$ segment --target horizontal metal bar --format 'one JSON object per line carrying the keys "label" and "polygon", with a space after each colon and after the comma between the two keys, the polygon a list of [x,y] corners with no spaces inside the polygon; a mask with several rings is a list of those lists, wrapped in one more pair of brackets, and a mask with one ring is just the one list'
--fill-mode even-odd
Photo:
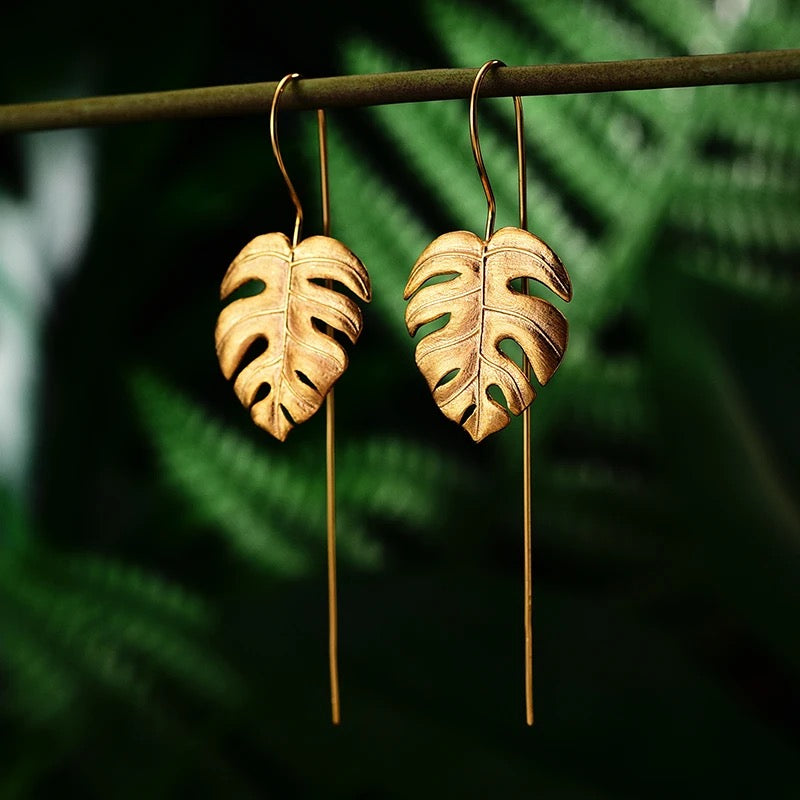
{"label": "horizontal metal bar", "polygon": [[[748,83],[800,79],[800,49],[793,49],[603,62],[503,67],[488,74],[481,90],[482,96],[543,95]],[[267,82],[148,93],[96,97],[0,106],[0,132],[23,131],[107,125],[134,122],[267,113],[278,82]],[[304,79],[290,83],[282,99],[283,109],[341,108],[412,102],[468,98],[476,69],[436,69],[404,72]]]}

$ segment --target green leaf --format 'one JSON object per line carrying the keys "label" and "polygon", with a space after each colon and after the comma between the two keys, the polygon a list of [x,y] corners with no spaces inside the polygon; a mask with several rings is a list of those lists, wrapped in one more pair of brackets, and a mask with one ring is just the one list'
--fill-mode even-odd
{"label": "green leaf", "polygon": [[[315,452],[289,447],[258,448],[254,442],[264,438],[255,430],[251,438],[227,429],[159,378],[149,373],[138,373],[132,384],[142,418],[169,480],[190,500],[197,519],[214,525],[240,555],[276,575],[297,576],[320,564],[325,551],[325,471],[323,441]],[[368,531],[375,522],[397,520],[405,525],[427,526],[447,513],[440,505],[441,493],[463,481],[466,471],[455,460],[430,447],[382,436],[341,442],[337,448],[337,542],[342,560],[358,568],[374,568],[382,562],[381,548]]]}
{"label": "green leaf", "polygon": [[39,547],[24,554],[0,553],[0,636],[6,644],[2,656],[10,672],[15,704],[37,718],[48,718],[66,711],[88,687],[98,684],[127,702],[145,702],[159,677],[170,677],[208,700],[230,702],[238,689],[232,672],[201,642],[210,630],[211,616],[205,605],[179,588],[145,571],[94,557],[59,556]]}

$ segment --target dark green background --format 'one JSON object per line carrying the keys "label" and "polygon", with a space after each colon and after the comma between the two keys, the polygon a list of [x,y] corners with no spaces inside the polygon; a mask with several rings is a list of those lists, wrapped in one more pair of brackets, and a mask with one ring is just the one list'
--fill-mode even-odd
{"label": "dark green background", "polygon": [[[283,446],[253,427],[218,370],[213,343],[219,281],[238,250],[257,233],[290,229],[293,213],[269,148],[266,118],[147,123],[93,131],[95,208],[90,239],[72,275],[52,282],[53,302],[31,335],[41,356],[32,467],[24,482],[0,487],[0,797],[207,797],[796,797],[798,790],[800,371],[797,343],[800,302],[800,92],[796,84],[526,99],[531,227],[561,254],[572,276],[571,345],[562,368],[534,402],[535,728],[524,726],[519,420],[478,447],[437,411],[413,362],[413,345],[402,326],[402,285],[426,242],[446,230],[484,228],[484,201],[469,150],[465,102],[330,113],[333,233],[360,255],[372,275],[375,298],[338,390],[342,728],[328,720],[324,538],[323,414],[297,429]],[[493,56],[514,64],[789,47],[800,41],[797,6],[787,0],[735,2],[616,0],[577,3],[502,1],[491,6],[422,1],[370,6],[313,3],[109,9],[50,3],[4,10],[1,102],[272,80],[294,70],[308,76],[479,64]],[[514,224],[512,104],[507,100],[482,104],[483,153],[498,195],[499,224]],[[319,231],[314,117],[287,111],[281,127],[285,159],[308,207],[307,234]],[[26,136],[0,137],[0,192],[17,204],[28,197]]]}

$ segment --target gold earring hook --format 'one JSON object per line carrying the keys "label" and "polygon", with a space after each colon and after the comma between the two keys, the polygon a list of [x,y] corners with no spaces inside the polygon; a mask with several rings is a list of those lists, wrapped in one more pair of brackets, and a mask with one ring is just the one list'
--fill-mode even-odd
{"label": "gold earring hook", "polygon": [[[330,387],[326,397],[326,507],[328,574],[329,660],[332,723],[337,726],[341,720],[338,663],[338,623],[336,573],[335,449],[334,436],[334,388]],[[303,210],[297,193],[287,171],[280,151],[277,128],[277,111],[281,94],[290,81],[302,77],[297,73],[290,73],[283,77],[276,88],[271,105],[270,120],[270,136],[274,154],[296,209],[296,217],[292,242],[292,248],[297,246],[301,234],[303,219]],[[319,147],[323,236],[330,236],[330,202],[329,198],[326,118],[324,109],[317,109]],[[326,326],[327,335],[332,336],[333,332],[331,326]],[[332,289],[332,280],[326,280],[327,287]]]}
{"label": "gold earring hook", "polygon": [[[523,411],[523,514],[524,570],[525,688],[527,725],[532,725],[534,721],[533,694],[532,612],[531,517],[531,431],[530,404]],[[477,101],[480,85],[486,73],[494,66],[506,66],[501,60],[492,60],[485,63],[478,71],[472,89],[470,100],[470,132],[473,154],[484,189],[488,207],[485,240],[489,240],[493,233],[496,211],[495,199],[481,153],[478,135],[477,114]],[[527,230],[526,163],[524,141],[524,124],[521,96],[514,96],[518,169],[519,215],[521,229]],[[531,367],[523,352],[522,366],[527,379],[531,381]],[[522,293],[526,295],[530,293],[528,277],[522,280]]]}
{"label": "gold earring hook", "polygon": [[270,135],[273,152],[290,194],[291,198],[296,209],[296,216],[292,243],[293,247],[297,245],[302,228],[303,218],[303,210],[297,193],[287,171],[280,151],[277,127],[277,113],[280,97],[286,86],[290,81],[302,77],[297,73],[290,73],[283,77],[276,88],[272,101],[270,115]]}
{"label": "gold earring hook", "polygon": [[[482,157],[478,135],[477,102],[480,85],[486,73],[494,66],[506,66],[505,62],[495,59],[487,62],[479,69],[472,87],[470,99],[470,135],[473,154],[486,197],[488,209],[485,237],[487,241],[493,233],[496,213],[496,203],[487,172]],[[514,96],[518,167],[518,177],[520,228],[527,229],[526,188],[526,165],[524,141],[524,126],[522,100],[520,96]]]}

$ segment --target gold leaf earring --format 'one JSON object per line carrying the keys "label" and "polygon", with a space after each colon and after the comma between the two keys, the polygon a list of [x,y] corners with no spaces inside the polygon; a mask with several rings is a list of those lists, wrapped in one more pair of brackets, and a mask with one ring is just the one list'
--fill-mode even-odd
{"label": "gold leaf earring", "polygon": [[[262,281],[265,289],[253,296],[236,300],[221,311],[216,328],[216,348],[222,372],[230,380],[250,347],[259,339],[266,339],[266,350],[240,371],[233,387],[242,404],[249,409],[254,422],[283,442],[294,426],[309,419],[319,408],[331,388],[349,363],[345,349],[332,337],[330,329],[338,330],[354,343],[362,330],[362,313],[354,301],[331,287],[335,280],[366,302],[372,298],[369,277],[361,261],[344,245],[326,234],[301,240],[303,210],[280,153],[277,129],[277,107],[285,86],[300,75],[293,73],[282,78],[273,97],[270,119],[270,133],[274,154],[297,211],[292,242],[281,232],[258,235],[236,257],[225,274],[221,288],[222,300],[250,281]],[[323,172],[323,200],[327,208],[326,167]],[[321,132],[322,162],[326,166],[324,136]]]}
{"label": "gold leaf earring", "polygon": [[[280,151],[277,128],[277,112],[280,98],[287,84],[301,75],[292,72],[280,80],[273,97],[270,115],[270,135],[273,152],[297,212],[291,243],[285,234],[276,232],[260,235],[247,244],[230,265],[221,284],[222,301],[250,282],[262,282],[263,288],[254,295],[234,300],[221,311],[216,325],[216,350],[223,375],[230,380],[238,370],[233,388],[242,404],[249,409],[254,423],[283,442],[294,426],[309,419],[327,398],[326,432],[329,617],[329,659],[333,724],[340,722],[338,677],[335,563],[335,478],[333,386],[346,369],[349,356],[333,335],[336,330],[354,344],[362,331],[362,312],[355,302],[333,286],[336,281],[366,303],[371,299],[370,279],[364,265],[344,244],[329,236],[330,225],[325,111],[318,109],[323,234],[301,239],[303,212],[299,197],[288,175]],[[263,339],[267,349],[241,367],[251,346]]]}
{"label": "gold leaf earring", "polygon": [[[405,318],[410,335],[414,336],[421,327],[448,314],[450,318],[443,326],[423,337],[416,346],[415,359],[440,409],[450,419],[461,425],[476,442],[508,425],[510,418],[505,408],[488,393],[492,386],[500,388],[513,415],[523,414],[524,470],[523,502],[525,557],[525,661],[526,717],[529,725],[533,723],[532,682],[530,456],[530,405],[537,394],[531,384],[531,367],[541,385],[547,382],[560,364],[567,346],[568,326],[565,317],[548,301],[529,295],[529,279],[537,281],[568,302],[572,296],[571,280],[559,258],[547,244],[526,230],[526,178],[522,102],[519,96],[514,97],[518,159],[520,228],[506,227],[494,233],[495,200],[481,154],[477,120],[477,100],[481,82],[489,69],[506,64],[494,59],[480,67],[472,87],[469,115],[472,151],[487,200],[488,212],[484,239],[469,231],[446,232],[426,247],[414,265],[403,295],[408,302]],[[524,353],[521,366],[499,348],[504,340],[515,340]],[[521,279],[521,293],[511,286],[515,279]],[[450,279],[431,283],[434,278]]]}

